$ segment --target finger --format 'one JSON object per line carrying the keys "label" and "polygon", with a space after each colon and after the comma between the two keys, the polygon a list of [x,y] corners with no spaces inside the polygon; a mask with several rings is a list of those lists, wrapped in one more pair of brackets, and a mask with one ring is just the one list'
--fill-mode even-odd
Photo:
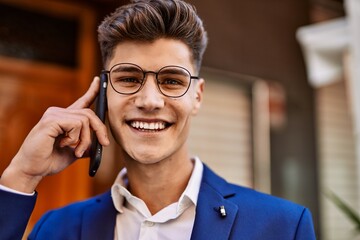
{"label": "finger", "polygon": [[63,147],[68,146],[74,149],[79,144],[80,140],[80,136],[82,131],[87,128],[89,129],[89,119],[83,113],[82,115],[80,110],[76,111],[72,110],[64,110],[56,113],[58,116],[59,121],[59,125],[63,132],[63,136],[60,142],[60,147]]}
{"label": "finger", "polygon": [[[110,144],[110,142],[107,131],[107,127],[91,109],[82,109],[81,112],[82,114],[86,115],[86,117],[89,121],[90,126],[91,128],[95,133],[101,145],[106,146]],[[85,132],[85,133],[90,135],[90,133]]]}
{"label": "finger", "polygon": [[91,142],[91,129],[96,132],[97,137],[101,145],[106,146],[110,143],[107,132],[107,129],[105,125],[92,110],[88,108],[80,109],[70,109],[52,108],[47,111],[46,117],[50,119],[45,122],[54,122],[56,127],[50,128],[55,130],[52,134],[49,134],[55,138],[61,135],[59,143],[60,148],[66,146],[71,148],[74,150],[77,157],[81,157],[82,153],[87,149]]}
{"label": "finger", "polygon": [[100,126],[97,127],[99,128],[93,129],[95,132],[97,138],[99,142],[102,146],[107,146],[111,143],[110,142],[108,135],[106,126],[104,124]]}
{"label": "finger", "polygon": [[71,105],[67,108],[70,109],[77,109],[88,108],[93,102],[98,94],[100,85],[100,78],[97,76],[95,76],[89,88],[86,93]]}
{"label": "finger", "polygon": [[80,132],[82,127],[81,126],[77,126],[68,130],[64,129],[65,131],[65,135],[61,140],[59,144],[60,147],[68,147],[75,148],[78,144],[80,140],[79,141]]}
{"label": "finger", "polygon": [[89,127],[83,127],[80,134],[80,140],[77,146],[76,147],[75,152],[75,156],[78,158],[84,157],[83,156],[85,152],[89,147],[91,143],[91,132]]}

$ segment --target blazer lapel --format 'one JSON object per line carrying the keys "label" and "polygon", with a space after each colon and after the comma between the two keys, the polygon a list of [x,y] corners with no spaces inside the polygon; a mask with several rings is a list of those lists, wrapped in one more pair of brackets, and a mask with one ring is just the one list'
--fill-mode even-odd
{"label": "blazer lapel", "polygon": [[[227,199],[235,194],[228,183],[222,178],[213,173],[205,164],[196,210],[196,215],[191,239],[198,240],[198,239],[217,240],[229,239],[233,224],[238,212],[238,207]],[[83,219],[81,238],[85,240],[90,239],[96,239],[113,240],[114,236],[116,217],[117,212],[113,204],[110,191],[96,198],[89,204],[88,209],[84,212]],[[219,209],[223,205],[227,216],[222,216]]]}
{"label": "blazer lapel", "polygon": [[[238,207],[227,199],[235,194],[231,189],[226,181],[213,173],[209,168],[204,165],[204,171],[197,204],[195,220],[191,239],[203,239],[212,240],[229,239],[233,224],[238,212]],[[220,209],[222,205],[227,216],[222,216]]]}
{"label": "blazer lapel", "polygon": [[89,204],[88,209],[84,212],[82,228],[81,239],[87,240],[90,239],[94,239],[113,240],[114,236],[116,217],[117,212],[113,204],[110,191],[100,196],[97,198],[95,198],[92,204]]}

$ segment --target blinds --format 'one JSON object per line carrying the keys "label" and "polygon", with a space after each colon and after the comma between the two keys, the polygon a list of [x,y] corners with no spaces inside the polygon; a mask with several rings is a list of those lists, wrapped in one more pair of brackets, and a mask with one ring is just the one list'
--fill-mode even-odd
{"label": "blinds", "polygon": [[324,192],[330,190],[336,194],[357,211],[357,186],[355,146],[353,131],[353,125],[350,114],[349,109],[344,81],[320,88],[316,91],[316,99],[318,119],[317,121],[318,137],[320,189],[322,235],[324,239],[330,240],[334,239],[353,239],[354,235],[354,227],[344,214],[328,199],[324,196]]}
{"label": "blinds", "polygon": [[211,168],[230,182],[252,187],[253,183],[252,164],[251,101],[248,88],[242,84],[240,80],[229,77],[210,71],[203,71],[201,76],[205,78],[205,91],[203,104],[199,114],[193,118],[192,127],[189,140],[189,146],[192,154],[197,156]]}

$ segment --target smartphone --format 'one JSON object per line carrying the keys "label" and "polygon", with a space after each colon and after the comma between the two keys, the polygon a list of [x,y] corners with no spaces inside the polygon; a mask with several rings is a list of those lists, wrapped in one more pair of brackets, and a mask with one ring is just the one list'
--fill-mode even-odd
{"label": "smartphone", "polygon": [[[100,75],[100,86],[99,93],[96,100],[95,111],[96,115],[99,117],[102,122],[105,122],[105,117],[107,109],[106,88],[107,90],[108,80],[108,72],[106,71],[102,71]],[[96,173],[100,165],[102,156],[102,146],[99,142],[95,133],[94,131],[92,137],[92,142],[90,150],[90,157],[89,174],[92,178]]]}

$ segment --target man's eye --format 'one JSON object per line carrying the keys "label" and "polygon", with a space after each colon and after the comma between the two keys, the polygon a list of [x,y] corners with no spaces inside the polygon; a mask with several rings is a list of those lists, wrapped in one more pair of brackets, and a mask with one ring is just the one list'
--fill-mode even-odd
{"label": "man's eye", "polygon": [[182,85],[182,81],[177,79],[165,79],[161,81],[160,84],[173,85]]}
{"label": "man's eye", "polygon": [[118,79],[118,81],[132,83],[138,83],[142,82],[137,78],[133,77],[125,77]]}
{"label": "man's eye", "polygon": [[132,83],[134,84],[141,83],[141,79],[137,78],[139,77],[123,76],[117,76],[112,78],[113,82],[120,84],[128,84]]}

